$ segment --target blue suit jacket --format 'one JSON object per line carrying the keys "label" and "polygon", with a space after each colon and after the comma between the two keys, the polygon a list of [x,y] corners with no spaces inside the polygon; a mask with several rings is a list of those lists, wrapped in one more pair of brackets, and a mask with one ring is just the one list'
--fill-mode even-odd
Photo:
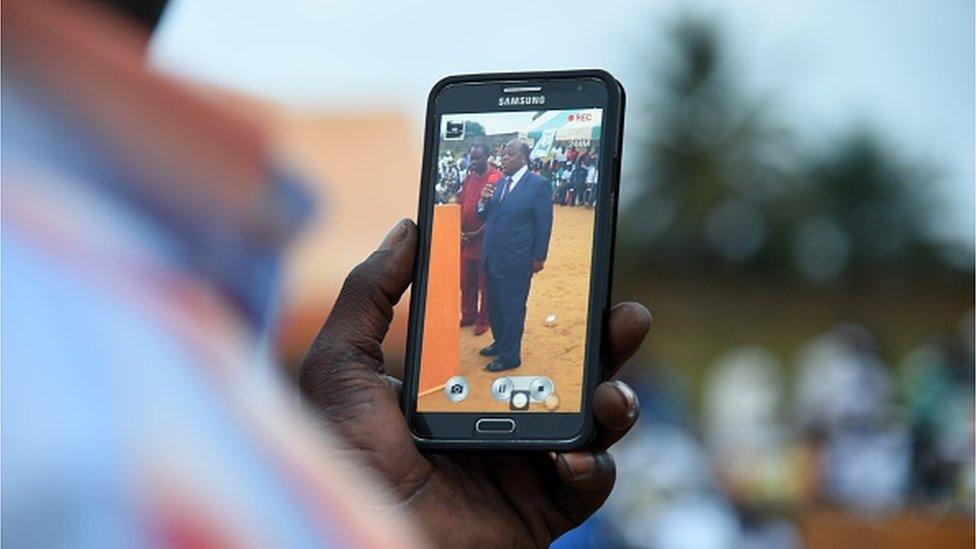
{"label": "blue suit jacket", "polygon": [[502,183],[505,179],[500,180],[492,199],[487,202],[479,214],[485,221],[482,256],[488,274],[495,277],[530,277],[532,273],[532,261],[546,260],[552,227],[553,209],[550,184],[546,179],[531,172],[526,172],[514,189],[502,200]]}

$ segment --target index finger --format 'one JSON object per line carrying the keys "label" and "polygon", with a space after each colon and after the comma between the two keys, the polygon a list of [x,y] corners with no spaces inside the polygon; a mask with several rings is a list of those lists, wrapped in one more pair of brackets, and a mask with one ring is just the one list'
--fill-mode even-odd
{"label": "index finger", "polygon": [[651,313],[642,304],[634,302],[624,302],[616,305],[612,308],[609,316],[607,328],[607,337],[610,358],[606,374],[607,378],[612,377],[628,359],[634,355],[639,348],[650,327],[652,319]]}

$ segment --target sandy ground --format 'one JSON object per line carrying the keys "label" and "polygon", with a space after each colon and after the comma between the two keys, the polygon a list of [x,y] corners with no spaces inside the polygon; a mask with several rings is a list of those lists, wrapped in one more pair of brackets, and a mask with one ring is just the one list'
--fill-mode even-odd
{"label": "sandy ground", "polygon": [[[522,366],[502,373],[488,373],[483,368],[491,359],[479,356],[478,351],[492,341],[491,332],[475,337],[471,327],[462,328],[460,340],[460,374],[467,378],[470,389],[469,396],[460,403],[451,403],[440,390],[420,398],[419,409],[426,411],[509,411],[508,404],[497,401],[490,396],[491,383],[498,377],[525,376],[548,376],[554,383],[554,391],[560,402],[557,412],[577,412],[580,406],[583,359],[594,211],[580,207],[567,207],[556,205],[554,209],[554,225],[545,269],[533,277],[529,295],[522,351]],[[533,403],[529,409],[534,412],[548,411],[542,403]],[[556,324],[551,327],[546,326],[545,319],[550,314],[556,315]]]}

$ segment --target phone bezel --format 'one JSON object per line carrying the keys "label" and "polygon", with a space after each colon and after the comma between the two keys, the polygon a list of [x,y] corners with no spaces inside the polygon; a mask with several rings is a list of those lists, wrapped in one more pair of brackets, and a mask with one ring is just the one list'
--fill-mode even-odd
{"label": "phone bezel", "polygon": [[[604,70],[587,70],[480,74],[452,76],[439,81],[430,92],[427,108],[418,220],[419,236],[415,261],[401,401],[414,441],[423,449],[534,449],[567,450],[585,445],[593,434],[592,397],[597,385],[602,380],[608,358],[604,331],[610,303],[623,121],[624,91],[618,81]],[[417,387],[419,375],[432,217],[434,203],[432,188],[435,182],[441,116],[445,114],[518,111],[533,110],[531,106],[498,106],[503,87],[514,86],[541,86],[547,102],[537,110],[597,107],[604,109],[601,130],[601,153],[597,162],[601,174],[595,218],[589,308],[580,412],[515,413],[417,412]],[[514,419],[518,428],[512,433],[477,433],[474,427],[477,421],[486,418]],[[575,90],[582,83],[583,91]]]}

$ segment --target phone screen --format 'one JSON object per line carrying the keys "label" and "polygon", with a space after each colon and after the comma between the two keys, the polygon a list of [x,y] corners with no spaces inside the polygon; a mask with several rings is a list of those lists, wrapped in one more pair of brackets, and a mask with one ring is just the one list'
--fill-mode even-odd
{"label": "phone screen", "polygon": [[499,412],[580,413],[585,360],[592,253],[598,192],[603,108],[570,109],[443,114],[440,119],[433,212],[417,400],[418,412]]}

